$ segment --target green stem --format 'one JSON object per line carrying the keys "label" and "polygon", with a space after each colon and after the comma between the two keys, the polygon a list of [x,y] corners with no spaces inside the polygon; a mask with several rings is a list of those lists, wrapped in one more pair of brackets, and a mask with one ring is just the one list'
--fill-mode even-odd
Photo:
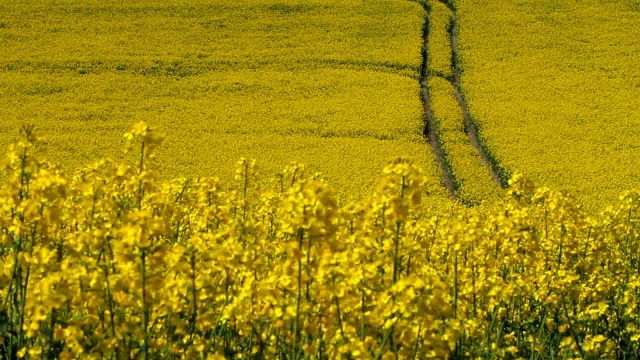
{"label": "green stem", "polygon": [[[139,164],[139,175],[141,175],[143,171],[144,165],[144,164],[145,142],[143,141],[141,145],[141,150]],[[142,181],[140,178],[138,181],[138,208],[140,211],[143,195],[142,191],[143,191]]]}
{"label": "green stem", "polygon": [[477,301],[476,282],[476,278],[475,269],[476,267],[475,262],[472,265],[472,282],[473,302],[473,311],[474,319],[477,315]]}
{"label": "green stem", "polygon": [[341,317],[341,312],[339,302],[339,300],[337,296],[334,296],[334,300],[336,305],[338,322],[342,338],[345,340],[346,340],[344,333],[343,325]]}
{"label": "green stem", "polygon": [[297,288],[296,309],[296,313],[294,325],[294,342],[291,350],[292,354],[291,358],[294,360],[297,359],[297,349],[299,340],[300,326],[300,312],[302,293],[302,250],[304,234],[304,230],[299,228],[298,233],[298,247],[299,253],[297,261]]}
{"label": "green stem", "polygon": [[574,341],[578,349],[581,356],[581,358],[586,359],[585,354],[580,343],[581,342],[576,332],[575,332],[573,324],[570,317],[569,316],[567,308],[565,299],[564,298],[562,302],[563,306],[563,309],[566,317],[569,324],[569,330]]}
{"label": "green stem", "polygon": [[417,355],[418,351],[418,347],[420,340],[420,335],[422,327],[422,323],[420,323],[417,334],[412,354],[411,359],[415,359]]}
{"label": "green stem", "polygon": [[[109,273],[109,268],[106,262],[103,268],[105,273],[106,288],[108,304],[109,308],[110,318],[110,327],[112,335],[115,340],[116,336],[115,323],[114,304],[113,297],[110,290]],[[118,351],[116,346],[116,359],[118,359]]]}
{"label": "green stem", "polygon": [[311,244],[311,236],[308,236],[307,246],[306,263],[306,273],[307,277],[306,286],[306,297],[307,301],[310,301],[310,283],[311,279],[310,274],[310,264]]}
{"label": "green stem", "polygon": [[146,249],[142,248],[141,251],[141,257],[142,289],[143,325],[143,334],[144,338],[143,353],[143,359],[148,360],[149,355],[148,352],[148,342],[149,338],[148,333],[148,316],[149,316],[147,307],[146,302]]}
{"label": "green stem", "polygon": [[196,263],[195,250],[191,253],[190,262],[191,267],[192,275],[191,273],[192,291],[192,304],[193,302],[192,309],[191,322],[190,337],[190,343],[192,343],[196,328],[197,312],[198,310],[197,305],[196,272]]}
{"label": "green stem", "polygon": [[375,358],[376,360],[380,360],[382,357],[384,353],[384,349],[386,348],[386,345],[390,338],[393,331],[393,329],[395,325],[395,323],[393,323],[386,332],[384,336],[383,340],[380,346],[380,349],[378,353]]}
{"label": "green stem", "polygon": [[365,336],[365,294],[364,290],[361,290],[361,295],[362,293],[361,300],[361,312],[360,331],[360,340],[364,342]]}
{"label": "green stem", "polygon": [[392,284],[395,284],[397,281],[400,263],[399,265],[399,239],[400,229],[402,224],[401,220],[396,223],[396,228],[394,240],[394,244],[393,265],[393,273]]}
{"label": "green stem", "polygon": [[458,291],[458,252],[459,251],[455,250],[454,257],[454,280],[453,295],[454,299],[453,304],[453,316],[455,320],[457,317],[457,313]]}

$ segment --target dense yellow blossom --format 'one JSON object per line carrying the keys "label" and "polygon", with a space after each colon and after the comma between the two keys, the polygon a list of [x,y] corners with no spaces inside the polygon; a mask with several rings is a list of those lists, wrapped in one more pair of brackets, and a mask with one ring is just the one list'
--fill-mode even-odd
{"label": "dense yellow blossom", "polygon": [[137,159],[124,164],[106,159],[68,174],[34,156],[34,128],[25,126],[22,140],[12,146],[4,162],[5,180],[0,186],[0,317],[0,357],[92,359],[98,354],[120,358],[225,357],[409,358],[458,357],[502,358],[515,355],[530,358],[597,356],[611,358],[636,355],[640,352],[638,250],[640,193],[628,191],[596,217],[587,216],[570,196],[544,188],[535,189],[532,182],[516,173],[502,201],[494,206],[445,214],[433,213],[429,179],[415,162],[401,157],[389,163],[367,199],[340,207],[330,187],[296,163],[286,168],[271,186],[261,187],[255,161],[242,158],[236,165],[234,184],[228,191],[216,177],[162,180],[157,170],[163,135],[141,122],[125,135],[126,147]]}
{"label": "dense yellow blossom", "polygon": [[640,101],[640,69],[637,65],[640,51],[637,40],[640,36],[640,13],[633,1],[566,0],[552,1],[501,1],[457,0],[463,73],[462,82],[471,112],[481,124],[486,143],[506,168],[521,171],[537,181],[559,189],[566,189],[580,198],[590,208],[612,201],[620,190],[637,186],[638,174],[640,111],[637,105]]}
{"label": "dense yellow blossom", "polygon": [[[637,7],[625,1],[447,1],[374,0],[365,2],[304,0],[170,1],[112,2],[39,0],[0,8],[0,106],[0,144],[8,147],[0,172],[0,358],[67,359],[373,358],[378,359],[466,358],[640,358],[640,192],[620,190],[636,187],[634,141],[637,112],[637,45],[619,34],[639,35]],[[465,133],[461,109],[453,93],[453,70],[461,70],[466,99],[487,145],[502,165],[514,172],[506,192],[499,189]],[[431,110],[446,158],[457,180],[460,203],[448,201],[428,142],[423,138],[424,124],[418,86],[428,86],[426,110]],[[454,11],[460,24],[460,68],[453,69],[447,24]],[[426,62],[420,70],[420,33],[427,8],[431,18]],[[39,138],[30,124],[17,137],[12,132],[28,119],[46,135]],[[545,185],[537,189],[529,175]]]}
{"label": "dense yellow blossom", "polygon": [[[335,185],[343,189],[340,196],[361,196],[373,182],[375,173],[391,158],[401,154],[416,157],[433,178],[439,177],[432,156],[421,135],[422,117],[415,79],[373,71],[316,69],[289,73],[274,71],[233,71],[185,78],[179,81],[165,77],[151,79],[123,74],[90,75],[79,78],[69,78],[63,75],[46,75],[0,74],[5,95],[1,100],[15,111],[4,113],[2,141],[7,142],[16,137],[14,129],[27,117],[46,133],[46,145],[41,150],[46,154],[54,155],[67,170],[96,158],[96,154],[118,158],[122,156],[114,150],[122,146],[122,134],[130,122],[148,119],[149,123],[161,125],[169,135],[161,153],[163,174],[174,176],[201,176],[214,173],[224,176],[231,174],[235,160],[243,156],[256,158],[269,173],[275,173],[291,161],[303,161],[310,169],[324,173]],[[59,84],[65,91],[45,96],[26,95],[27,89],[36,89],[43,84]],[[355,168],[361,176],[350,176]]]}

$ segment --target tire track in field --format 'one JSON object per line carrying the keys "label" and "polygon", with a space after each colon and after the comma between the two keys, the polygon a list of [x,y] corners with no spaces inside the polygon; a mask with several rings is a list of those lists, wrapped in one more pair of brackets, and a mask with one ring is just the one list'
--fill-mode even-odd
{"label": "tire track in field", "polygon": [[457,191],[457,182],[450,163],[447,158],[446,154],[443,150],[442,143],[439,134],[439,129],[438,125],[435,121],[431,107],[431,102],[428,85],[429,70],[428,66],[430,22],[429,8],[425,3],[419,2],[423,7],[425,11],[425,21],[423,29],[422,64],[420,70],[420,81],[421,99],[423,104],[424,114],[424,126],[423,135],[428,141],[431,147],[437,163],[441,171],[444,185],[448,192],[451,199],[458,200]]}
{"label": "tire track in field", "polygon": [[452,82],[456,99],[463,115],[464,129],[468,135],[470,142],[479,155],[482,162],[490,169],[491,175],[495,183],[503,189],[508,187],[508,175],[504,168],[502,168],[495,157],[490,151],[479,135],[479,125],[471,116],[466,102],[461,89],[460,79],[461,73],[459,56],[458,51],[458,35],[457,12],[454,6],[448,1],[443,3],[453,11],[449,28],[450,41],[452,54]]}

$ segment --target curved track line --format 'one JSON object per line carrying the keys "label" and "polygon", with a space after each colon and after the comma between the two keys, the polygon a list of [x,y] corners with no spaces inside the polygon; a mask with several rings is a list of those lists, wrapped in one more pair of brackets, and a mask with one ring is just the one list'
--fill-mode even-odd
{"label": "curved track line", "polygon": [[464,129],[467,134],[472,145],[480,156],[482,162],[490,169],[492,178],[496,184],[502,188],[508,187],[507,179],[503,176],[505,172],[496,161],[487,148],[480,139],[478,131],[478,126],[471,117],[465,100],[461,91],[460,78],[460,73],[458,49],[458,28],[455,8],[454,8],[450,26],[450,33],[452,53],[452,67],[453,79],[452,83],[455,91],[455,96],[463,114]]}

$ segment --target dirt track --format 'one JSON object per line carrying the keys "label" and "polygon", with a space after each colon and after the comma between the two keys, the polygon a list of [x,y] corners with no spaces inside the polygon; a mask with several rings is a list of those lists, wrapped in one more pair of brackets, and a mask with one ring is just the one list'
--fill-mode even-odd
{"label": "dirt track", "polygon": [[470,142],[476,151],[478,152],[483,163],[490,169],[493,180],[501,187],[506,187],[506,183],[500,177],[497,165],[490,161],[487,151],[480,141],[477,127],[473,122],[469,113],[466,103],[462,94],[460,83],[460,74],[458,48],[458,26],[455,11],[451,19],[450,31],[450,35],[452,51],[452,62],[453,84],[457,101],[463,114],[464,128],[469,137]]}
{"label": "dirt track", "polygon": [[420,75],[421,98],[424,109],[424,135],[427,139],[435,156],[436,161],[441,170],[444,185],[448,192],[451,199],[457,200],[456,185],[450,166],[442,149],[438,134],[438,130],[432,113],[430,96],[428,86],[428,79],[429,71],[428,67],[429,45],[429,37],[430,17],[427,12],[423,33],[422,63]]}

